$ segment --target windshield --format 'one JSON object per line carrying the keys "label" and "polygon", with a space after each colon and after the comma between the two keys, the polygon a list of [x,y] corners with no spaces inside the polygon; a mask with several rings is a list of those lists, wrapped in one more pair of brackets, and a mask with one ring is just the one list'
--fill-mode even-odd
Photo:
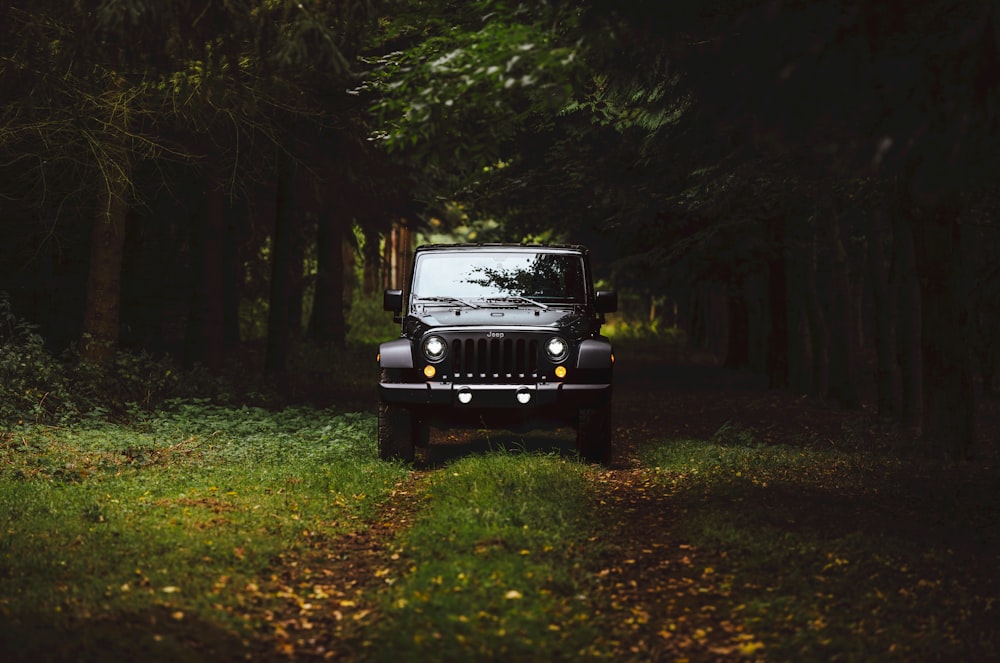
{"label": "windshield", "polygon": [[576,254],[519,252],[502,252],[465,251],[461,252],[420,254],[416,263],[412,289],[414,299],[456,298],[463,300],[484,300],[510,298],[523,298],[546,303],[586,303],[586,293],[582,255]]}

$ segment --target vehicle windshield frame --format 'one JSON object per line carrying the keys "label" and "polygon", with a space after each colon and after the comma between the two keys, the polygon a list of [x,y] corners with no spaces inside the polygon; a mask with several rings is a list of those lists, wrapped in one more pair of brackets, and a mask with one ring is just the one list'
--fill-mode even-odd
{"label": "vehicle windshield frame", "polygon": [[450,305],[447,300],[469,302],[491,306],[510,306],[533,305],[545,308],[552,306],[585,306],[591,297],[585,256],[579,252],[539,249],[520,251],[499,250],[451,251],[436,251],[418,252],[415,260],[410,296],[411,304]]}

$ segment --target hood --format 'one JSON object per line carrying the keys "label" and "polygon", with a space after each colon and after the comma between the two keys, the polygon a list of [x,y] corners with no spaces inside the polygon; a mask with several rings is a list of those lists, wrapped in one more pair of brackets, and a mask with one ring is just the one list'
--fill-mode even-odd
{"label": "hood", "polygon": [[429,329],[478,327],[479,328],[498,328],[513,327],[561,330],[569,334],[578,329],[582,331],[588,327],[588,318],[576,310],[567,308],[551,308],[547,309],[533,308],[482,308],[478,309],[464,308],[442,308],[425,309],[408,317],[422,328],[420,333]]}

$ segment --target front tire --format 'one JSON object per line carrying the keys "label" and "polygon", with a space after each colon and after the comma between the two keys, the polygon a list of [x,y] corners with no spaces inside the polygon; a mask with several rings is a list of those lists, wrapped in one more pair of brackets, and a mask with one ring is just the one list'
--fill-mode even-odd
{"label": "front tire", "polygon": [[380,400],[378,410],[378,445],[379,455],[382,460],[400,460],[411,463],[414,459],[415,451],[416,428],[413,415],[408,409],[391,405]]}
{"label": "front tire", "polygon": [[611,459],[611,446],[612,431],[611,418],[611,409],[610,404],[595,408],[582,408],[578,413],[576,446],[578,454],[588,463],[609,464]]}

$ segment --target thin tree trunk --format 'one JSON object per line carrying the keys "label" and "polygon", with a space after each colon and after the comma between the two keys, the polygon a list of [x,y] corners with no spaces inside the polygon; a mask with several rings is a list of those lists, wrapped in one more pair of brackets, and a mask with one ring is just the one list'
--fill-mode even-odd
{"label": "thin tree trunk", "polygon": [[820,295],[818,265],[819,223],[815,216],[809,220],[809,238],[806,252],[807,258],[805,279],[807,284],[808,299],[806,309],[811,347],[810,352],[812,363],[812,381],[810,387],[810,395],[818,397],[826,394],[828,382],[829,362],[829,330]]}
{"label": "thin tree trunk", "polygon": [[240,226],[239,209],[230,202],[225,209],[225,239],[223,245],[223,259],[225,266],[223,274],[223,340],[226,348],[231,352],[238,347],[241,341],[240,334],[240,283],[242,276],[242,266],[238,250],[239,234],[238,230]]}
{"label": "thin tree trunk", "polygon": [[767,221],[767,240],[772,249],[772,254],[768,264],[768,304],[770,315],[770,332],[767,345],[767,371],[769,387],[774,389],[787,387],[788,383],[788,337],[787,264],[785,236],[786,217],[781,217]]}
{"label": "thin tree trunk", "polygon": [[857,369],[858,359],[855,352],[857,330],[850,288],[848,257],[842,238],[841,222],[839,210],[832,210],[828,228],[830,233],[830,246],[833,256],[830,293],[831,295],[829,375],[828,396],[845,408],[858,408],[860,404],[857,381]]}
{"label": "thin tree trunk", "polygon": [[294,295],[291,270],[295,267],[302,269],[300,265],[292,266],[291,261],[294,240],[292,180],[291,166],[283,155],[278,167],[276,192],[275,223],[272,246],[272,263],[268,318],[268,329],[265,362],[265,371],[268,375],[282,377],[285,373],[290,342],[289,307],[290,298]]}
{"label": "thin tree trunk", "polygon": [[771,322],[770,318],[767,291],[768,278],[766,268],[747,274],[745,288],[748,317],[748,340],[749,362],[750,369],[756,374],[767,375],[767,361]]}
{"label": "thin tree trunk", "polygon": [[900,397],[897,365],[895,300],[890,296],[889,279],[889,265],[886,247],[892,240],[884,215],[884,210],[876,210],[874,220],[867,244],[869,270],[874,308],[876,363],[877,408],[879,417],[891,421],[895,421],[899,412]]}
{"label": "thin tree trunk", "polygon": [[906,429],[913,429],[920,426],[922,417],[923,393],[923,375],[921,355],[921,302],[916,263],[912,224],[909,219],[911,210],[906,198],[899,191],[892,192],[890,205],[894,260],[891,274],[893,295],[896,300],[897,321],[896,334],[897,361],[899,369],[900,399],[899,424]]}
{"label": "thin tree trunk", "polygon": [[745,369],[749,364],[749,315],[746,300],[742,292],[730,292],[727,298],[728,308],[728,326],[727,351],[723,367],[730,369]]}
{"label": "thin tree trunk", "polygon": [[974,445],[975,393],[971,369],[969,319],[966,297],[966,276],[963,269],[959,195],[955,193],[921,207],[914,219],[914,241],[922,311],[921,342],[924,393],[923,410],[923,436],[935,449],[952,458],[968,458]]}
{"label": "thin tree trunk", "polygon": [[363,258],[364,260],[363,269],[362,294],[369,296],[377,294],[379,289],[381,269],[380,233],[372,229],[365,227],[363,232],[364,238]]}
{"label": "thin tree trunk", "polygon": [[126,110],[112,112],[109,126],[123,133],[109,138],[108,149],[101,167],[104,176],[99,187],[91,236],[86,298],[82,329],[81,356],[86,360],[103,365],[110,363],[118,347],[120,332],[121,298],[121,284],[128,206],[128,193],[131,175],[131,162],[124,136],[127,123]]}
{"label": "thin tree trunk", "polygon": [[794,393],[805,394],[811,393],[814,378],[813,374],[812,345],[808,309],[815,294],[810,287],[809,273],[811,257],[811,243],[812,224],[807,221],[790,225],[787,240],[787,262],[788,276],[787,281],[789,345],[789,387]]}
{"label": "thin tree trunk", "polygon": [[309,328],[309,338],[319,342],[328,342],[339,348],[346,347],[346,322],[344,312],[344,273],[343,250],[344,219],[340,218],[339,211],[328,210],[318,218],[317,237],[317,276]]}
{"label": "thin tree trunk", "polygon": [[196,223],[193,234],[195,242],[196,280],[191,317],[189,321],[188,363],[199,362],[212,369],[219,369],[224,365],[226,347],[224,317],[225,285],[225,239],[226,211],[225,190],[213,171],[206,175],[205,213]]}

